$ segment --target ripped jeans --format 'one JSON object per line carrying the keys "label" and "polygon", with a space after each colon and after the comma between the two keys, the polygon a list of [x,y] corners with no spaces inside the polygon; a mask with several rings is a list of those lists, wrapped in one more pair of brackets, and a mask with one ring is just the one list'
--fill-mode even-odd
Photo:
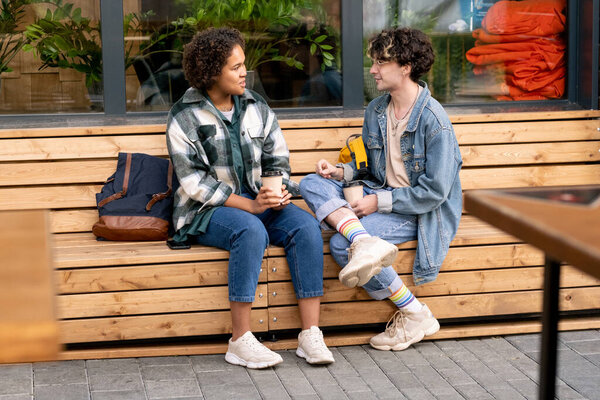
{"label": "ripped jeans", "polygon": [[[326,179],[316,174],[309,174],[300,183],[300,193],[317,218],[323,230],[332,229],[324,220],[331,213],[341,207],[350,207],[343,197],[342,182],[330,179]],[[417,216],[393,213],[382,213],[376,212],[359,219],[361,223],[370,235],[379,237],[393,244],[398,244],[417,239]],[[392,266],[387,266],[378,274],[369,280],[363,287],[372,298],[379,300],[387,298],[402,286],[402,281]],[[348,254],[347,250],[350,246],[350,242],[339,232],[331,237],[329,244],[331,253],[336,262],[343,268],[348,262]],[[364,195],[374,194],[377,190],[364,186]]]}

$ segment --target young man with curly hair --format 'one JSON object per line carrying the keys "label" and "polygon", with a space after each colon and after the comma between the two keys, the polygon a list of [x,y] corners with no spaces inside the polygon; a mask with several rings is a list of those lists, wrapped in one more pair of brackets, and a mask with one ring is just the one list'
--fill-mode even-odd
{"label": "young man with curly hair", "polygon": [[[306,359],[309,363],[322,364],[334,362],[333,356],[324,343],[322,332],[318,329],[320,298],[323,293],[323,273],[322,238],[318,223],[310,214],[290,203],[291,194],[298,191],[297,184],[290,180],[289,153],[274,113],[259,95],[245,88],[244,41],[239,31],[229,28],[213,28],[198,33],[184,49],[184,73],[191,86],[169,112],[167,126],[167,145],[180,185],[176,193],[173,217],[176,231],[174,239],[218,247],[229,251],[228,285],[232,322],[232,335],[225,358],[228,362],[250,368],[266,368],[282,362],[282,357],[259,342],[250,331],[250,315],[265,249],[269,243],[284,247],[299,307],[302,330],[299,335],[297,355]],[[282,195],[261,185],[261,173],[265,171],[279,171],[283,176]]]}
{"label": "young man with curly hair", "polygon": [[333,165],[322,159],[316,164],[316,174],[311,174],[300,182],[300,192],[324,228],[335,227],[338,232],[330,239],[330,250],[337,263],[342,267],[339,278],[347,287],[363,286],[372,298],[379,300],[389,298],[397,308],[384,331],[370,339],[373,348],[384,350],[402,350],[439,330],[439,324],[427,306],[418,301],[391,266],[397,253],[396,244],[418,240],[413,269],[413,280],[416,285],[427,283],[436,278],[458,226],[462,210],[462,194],[459,176],[462,161],[454,131],[445,110],[431,95],[426,84],[418,79],[432,67],[434,55],[430,40],[423,32],[409,28],[387,29],[370,39],[367,52],[373,63],[370,71],[379,90],[388,92],[370,102],[365,112],[362,136],[368,159],[368,177],[360,177],[364,186],[364,198],[349,204],[344,200],[342,185],[359,178],[355,162]]}

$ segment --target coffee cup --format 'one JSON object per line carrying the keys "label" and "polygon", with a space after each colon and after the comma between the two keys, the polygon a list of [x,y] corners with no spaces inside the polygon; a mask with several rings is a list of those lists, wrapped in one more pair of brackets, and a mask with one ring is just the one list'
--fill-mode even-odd
{"label": "coffee cup", "polygon": [[264,171],[261,176],[262,182],[262,186],[272,189],[274,193],[278,195],[278,196],[282,196],[282,187],[283,173],[280,171]]}
{"label": "coffee cup", "polygon": [[353,204],[357,201],[363,198],[363,184],[359,181],[351,181],[343,185],[343,193],[346,200],[349,204]]}

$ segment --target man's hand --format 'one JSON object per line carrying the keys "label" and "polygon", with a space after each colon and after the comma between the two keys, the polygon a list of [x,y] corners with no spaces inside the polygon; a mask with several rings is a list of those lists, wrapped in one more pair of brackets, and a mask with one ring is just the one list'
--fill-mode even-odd
{"label": "man's hand", "polygon": [[335,166],[330,163],[326,159],[322,159],[317,162],[316,167],[316,173],[324,178],[329,179],[341,180],[343,177],[343,169]]}
{"label": "man's hand", "polygon": [[372,194],[365,196],[361,199],[350,205],[357,217],[361,218],[377,211],[378,209],[378,200],[376,194]]}

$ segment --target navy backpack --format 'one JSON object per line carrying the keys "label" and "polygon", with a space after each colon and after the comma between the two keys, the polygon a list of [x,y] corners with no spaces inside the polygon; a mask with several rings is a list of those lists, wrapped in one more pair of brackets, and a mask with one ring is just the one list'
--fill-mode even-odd
{"label": "navy backpack", "polygon": [[107,180],[100,193],[95,194],[99,215],[99,221],[94,224],[92,230],[99,240],[139,241],[158,240],[166,240],[170,233],[173,203],[173,194],[178,185],[171,161],[141,153],[119,153],[116,172]]}

